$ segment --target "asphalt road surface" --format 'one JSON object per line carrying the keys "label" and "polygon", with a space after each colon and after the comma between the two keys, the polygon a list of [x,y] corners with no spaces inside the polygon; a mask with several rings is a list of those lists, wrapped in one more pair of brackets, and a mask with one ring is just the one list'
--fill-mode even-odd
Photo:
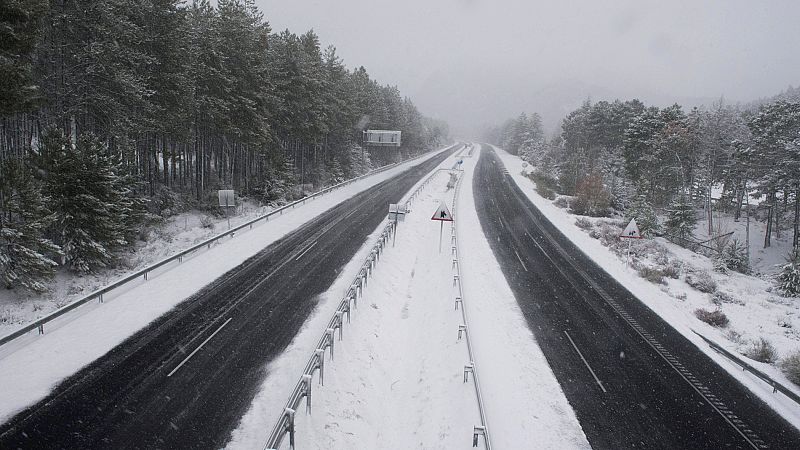
{"label": "asphalt road surface", "polygon": [[342,203],[271,245],[241,265],[216,280],[197,294],[58,386],[51,395],[0,426],[0,448],[51,449],[126,448],[209,449],[224,446],[266,375],[266,365],[286,348],[316,305],[318,295],[326,291],[368,237],[385,218],[388,204],[397,202],[423,176],[453,152],[454,147]]}
{"label": "asphalt road surface", "polygon": [[520,191],[493,150],[484,145],[475,175],[473,187],[480,222],[527,321],[576,414],[592,447],[598,449],[662,448],[677,449],[714,449],[755,448],[800,449],[800,435],[797,430],[746,389],[588,258],[553,226]]}

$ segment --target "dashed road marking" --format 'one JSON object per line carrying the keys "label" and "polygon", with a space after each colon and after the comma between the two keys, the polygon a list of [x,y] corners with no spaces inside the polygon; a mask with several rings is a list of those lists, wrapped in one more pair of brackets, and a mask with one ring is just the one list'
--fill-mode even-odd
{"label": "dashed road marking", "polygon": [[576,345],[566,330],[564,330],[564,333],[567,337],[572,345],[591,374],[597,383],[604,393],[608,393],[602,383],[593,370]]}
{"label": "dashed road marking", "polygon": [[233,319],[229,317],[218,329],[207,338],[191,353],[177,366],[166,376],[170,377],[178,370],[195,354],[208,342],[224,327]]}

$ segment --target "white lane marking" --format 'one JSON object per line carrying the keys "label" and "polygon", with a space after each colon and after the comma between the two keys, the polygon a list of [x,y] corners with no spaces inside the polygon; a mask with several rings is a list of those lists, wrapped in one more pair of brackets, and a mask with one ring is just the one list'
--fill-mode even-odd
{"label": "white lane marking", "polygon": [[515,249],[514,252],[518,259],[522,265],[525,271],[528,272],[528,270],[525,264]]}
{"label": "white lane marking", "polygon": [[191,353],[176,367],[167,375],[167,378],[171,376],[178,370],[195,354],[209,341],[224,327],[233,319],[229,318],[213,333],[204,341]]}
{"label": "white lane marking", "polygon": [[567,337],[574,348],[594,378],[596,382],[605,394],[607,392],[602,383],[588,363],[566,330],[564,332]]}
{"label": "white lane marking", "polygon": [[346,219],[357,212],[358,212],[358,208],[356,208],[354,209],[343,217],[342,219]]}
{"label": "white lane marking", "polygon": [[295,261],[299,260],[301,258],[312,248],[316,245],[318,241],[315,241],[298,255],[295,259]]}

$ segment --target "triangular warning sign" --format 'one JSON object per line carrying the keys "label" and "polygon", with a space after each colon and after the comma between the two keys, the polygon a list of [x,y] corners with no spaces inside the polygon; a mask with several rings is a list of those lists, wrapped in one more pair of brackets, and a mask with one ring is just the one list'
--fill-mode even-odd
{"label": "triangular warning sign", "polygon": [[626,227],[620,236],[620,238],[626,238],[641,239],[642,237],[639,229],[635,219],[632,219]]}
{"label": "triangular warning sign", "polygon": [[444,202],[441,202],[440,205],[430,220],[449,221],[453,221],[453,217],[447,208]]}

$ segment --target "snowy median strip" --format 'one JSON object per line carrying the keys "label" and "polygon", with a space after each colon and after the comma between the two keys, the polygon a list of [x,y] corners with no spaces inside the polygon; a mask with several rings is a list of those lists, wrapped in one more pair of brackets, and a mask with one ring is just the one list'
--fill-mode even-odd
{"label": "snowy median strip", "polygon": [[[338,329],[341,342],[344,323],[342,317],[347,314],[349,323],[351,307],[355,307],[359,299],[363,299],[364,291],[367,285],[367,280],[371,277],[389,239],[396,237],[397,222],[391,220],[384,228],[355,278],[350,285],[333,316],[329,321],[326,329],[307,363],[299,380],[292,391],[284,408],[264,445],[264,449],[277,449],[288,433],[291,448],[295,447],[296,419],[296,411],[305,399],[307,414],[311,414],[311,388],[314,375],[318,373],[319,385],[324,383],[325,352],[329,349],[330,360],[334,360],[334,334]],[[411,205],[430,184],[435,177],[441,173],[450,173],[449,171],[439,168],[424,179],[407,199],[408,210]],[[482,408],[480,408],[481,425],[472,428],[476,443],[478,434],[482,434],[489,449],[488,434]],[[470,351],[470,363],[465,366],[465,383],[467,379],[466,367],[470,367],[480,402],[480,393],[472,356]],[[459,328],[459,340],[463,329]],[[451,242],[455,244],[454,234]],[[467,336],[468,347],[469,349],[469,336]],[[457,274],[454,279],[458,279]]]}
{"label": "snowy median strip", "polygon": [[[455,298],[456,310],[461,303],[461,312],[469,359],[469,363],[465,366],[464,373],[464,382],[467,382],[469,373],[472,373],[476,399],[478,406],[481,424],[473,428],[473,447],[478,447],[478,438],[482,436],[486,450],[491,449],[491,444],[487,419],[479,381],[478,371],[472,343],[466,304],[466,297],[463,290],[458,261],[458,243],[457,222],[454,220],[451,223],[451,240],[453,247],[453,257],[454,285],[457,285],[457,294]],[[465,176],[462,171],[456,184],[451,207],[454,219],[456,214],[458,197]],[[459,338],[462,330],[459,328]]]}

